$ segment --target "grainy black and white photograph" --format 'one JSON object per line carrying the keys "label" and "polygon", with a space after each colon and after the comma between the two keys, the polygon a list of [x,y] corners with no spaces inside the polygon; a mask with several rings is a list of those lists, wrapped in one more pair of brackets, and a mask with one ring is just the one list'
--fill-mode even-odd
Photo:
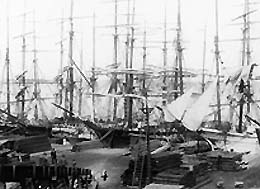
{"label": "grainy black and white photograph", "polygon": [[236,189],[260,189],[260,52],[260,0],[0,0],[0,189]]}

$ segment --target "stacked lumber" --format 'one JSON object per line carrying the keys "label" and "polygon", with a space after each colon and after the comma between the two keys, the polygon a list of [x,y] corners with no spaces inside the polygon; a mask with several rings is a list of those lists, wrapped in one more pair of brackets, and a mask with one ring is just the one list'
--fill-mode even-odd
{"label": "stacked lumber", "polygon": [[167,169],[179,167],[182,163],[182,154],[174,152],[169,152],[165,151],[167,152],[162,152],[157,154],[153,154],[151,158],[152,170],[152,172],[157,173]]}
{"label": "stacked lumber", "polygon": [[209,181],[210,179],[207,173],[208,167],[208,165],[206,161],[188,161],[190,162],[186,162],[179,167],[178,168],[174,168],[168,169],[157,174],[154,178],[154,182],[160,184],[179,184],[190,187],[194,186],[206,181]]}
{"label": "stacked lumber", "polygon": [[[152,177],[153,177],[160,172],[165,170],[167,169],[180,167],[182,163],[182,154],[174,152],[162,152],[160,153],[151,155],[151,167]],[[147,157],[146,155],[144,156],[140,156],[136,159],[134,159],[130,160],[128,168],[123,174],[121,177],[124,183],[128,185],[129,185],[133,182],[132,181],[133,175],[135,180],[134,183],[137,184],[141,181],[143,183],[145,183],[145,181],[147,174]]]}
{"label": "stacked lumber", "polygon": [[187,175],[189,171],[185,170],[181,168],[177,168],[179,169],[168,169],[159,173],[153,178],[153,182],[157,184],[170,184],[168,185],[180,184],[182,179]]}
{"label": "stacked lumber", "polygon": [[210,151],[212,152],[208,152],[205,154],[208,161],[211,163],[213,171],[214,170],[233,171],[237,171],[242,170],[246,168],[243,163],[242,160],[243,153],[234,152],[224,151]]}

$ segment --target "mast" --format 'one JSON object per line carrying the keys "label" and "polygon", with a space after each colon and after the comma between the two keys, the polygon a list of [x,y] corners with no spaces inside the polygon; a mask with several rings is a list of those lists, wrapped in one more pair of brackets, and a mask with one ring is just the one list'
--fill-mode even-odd
{"label": "mast", "polygon": [[[246,65],[245,64],[245,62],[247,66],[250,65],[251,52],[250,51],[250,25],[249,16],[250,12],[249,4],[249,0],[245,0],[244,3],[243,25],[243,31],[242,50],[242,66]],[[241,79],[239,87],[239,91],[242,95],[240,100],[239,103],[239,119],[238,130],[236,130],[240,133],[242,133],[243,129],[242,127],[244,104],[246,101],[247,105],[247,113],[251,112],[250,111],[250,105],[251,97],[250,99],[251,94],[250,89],[250,78],[246,81],[246,85],[245,82],[245,81]],[[248,90],[243,90],[246,88]]]}
{"label": "mast", "polygon": [[164,33],[163,50],[163,65],[165,72],[164,71],[163,82],[162,90],[163,92],[163,99],[162,103],[163,105],[166,104],[166,94],[167,90],[166,77],[167,77],[166,74],[167,58],[167,12],[166,3],[165,1],[164,8]]}
{"label": "mast", "polygon": [[221,123],[221,118],[220,97],[220,84],[219,67],[219,57],[220,59],[219,50],[219,42],[218,19],[218,0],[215,0],[215,22],[216,26],[215,41],[215,52],[216,68],[217,84],[217,114],[218,124],[220,127]]}
{"label": "mast", "polygon": [[245,83],[243,79],[241,79],[239,86],[239,91],[241,94],[241,98],[239,102],[239,120],[237,132],[240,133],[242,133],[243,116],[244,103],[245,103],[244,95]]}
{"label": "mast", "polygon": [[[246,54],[247,66],[250,65],[251,59],[250,41],[250,20],[249,15],[250,17],[249,13],[250,9],[249,4],[249,0],[245,0],[245,5],[246,13],[247,13],[245,17],[247,18],[246,21]],[[250,99],[251,101],[250,97],[251,93],[250,95],[250,81],[248,78],[247,84],[248,92],[247,97],[248,95],[247,102],[247,113],[251,112],[250,111]]]}
{"label": "mast", "polygon": [[181,7],[180,0],[178,0],[178,17],[177,24],[178,22],[177,37],[177,46],[178,56],[179,72],[180,75],[179,76],[180,84],[179,82],[180,88],[180,95],[182,95],[184,91],[183,90],[183,73],[182,56],[182,51],[183,49],[181,45],[181,33],[182,29],[181,22]]}
{"label": "mast", "polygon": [[[143,39],[144,40],[143,45],[143,70],[144,74],[143,83],[143,88],[145,99],[145,111],[146,115],[145,119],[146,123],[146,135],[147,159],[147,173],[146,184],[149,184],[151,181],[151,161],[150,144],[150,133],[149,118],[149,114],[148,99],[148,91],[146,87],[145,80],[146,61],[146,54],[147,56],[146,49],[147,51],[146,42],[146,29],[145,27]],[[141,182],[140,180],[139,186],[141,186]]]}
{"label": "mast", "polygon": [[[145,96],[146,96],[146,83],[145,76],[146,60],[146,49],[147,51],[146,42],[146,27],[144,27],[143,40],[143,71],[142,89],[142,95]],[[138,189],[140,189],[142,188],[143,176],[145,162],[145,158],[143,155],[142,159],[141,170],[139,177],[139,180]],[[134,183],[136,177],[137,161],[135,165],[135,170],[132,177],[132,185],[133,187]],[[146,103],[147,102],[142,102],[142,110],[144,114],[145,114]],[[146,115],[145,115],[145,119],[146,119]],[[138,159],[138,156],[137,157]]]}
{"label": "mast", "polygon": [[93,49],[92,54],[93,52],[92,59],[93,57],[92,64],[92,83],[91,81],[92,88],[91,86],[92,92],[92,120],[95,120],[95,94],[94,96],[95,90],[95,79],[96,81],[95,74],[95,68],[96,52],[96,16],[94,11],[93,16]]}
{"label": "mast", "polygon": [[249,0],[245,0],[245,8],[247,13],[246,16],[246,34],[247,32],[246,39],[246,53],[247,61],[247,65],[250,65],[251,56],[250,43],[250,20],[249,15],[250,17],[249,13],[250,9],[249,4]]}
{"label": "mast", "polygon": [[26,25],[26,12],[25,14],[26,6],[26,0],[24,0],[24,9],[23,22],[23,26],[22,31],[23,29],[22,44],[22,74],[23,72],[22,79],[22,85],[23,89],[22,89],[23,91],[21,95],[22,99],[21,104],[21,111],[20,116],[23,120],[24,116],[25,108],[25,70],[26,54],[26,42],[25,35],[26,27],[25,29]]}
{"label": "mast", "polygon": [[146,184],[148,185],[151,181],[151,159],[150,142],[150,130],[149,119],[149,115],[150,111],[149,113],[148,101],[148,97],[147,90],[146,91],[145,99],[146,103],[146,111],[145,109],[146,115],[146,137],[147,153],[147,175]]}
{"label": "mast", "polygon": [[59,103],[61,106],[63,99],[63,93],[62,95],[63,91],[63,62],[64,48],[63,41],[64,25],[64,19],[63,10],[62,13],[61,23],[60,34],[60,69],[59,86],[60,84],[59,89]]}
{"label": "mast", "polygon": [[[146,87],[145,72],[146,66],[146,58],[147,54],[146,39],[146,28],[144,29],[143,38],[143,74],[144,72],[143,76],[143,80],[142,85],[143,91]],[[144,93],[143,95],[145,95]]]}
{"label": "mast", "polygon": [[[115,6],[114,24],[114,65],[117,70],[118,62],[118,28],[117,23],[118,25],[117,21],[118,4],[118,0],[114,0]],[[117,100],[118,99],[114,98],[114,103],[113,107],[114,105],[113,114],[113,118],[114,122],[116,120],[117,110]],[[115,73],[114,78],[114,89],[116,95],[117,92],[117,76]]]}
{"label": "mast", "polygon": [[247,11],[246,4],[247,1],[245,0],[244,10],[243,21],[243,26],[242,33],[243,31],[242,46],[242,57],[241,61],[242,61],[241,63],[243,67],[245,65],[245,61],[246,55],[245,57],[246,51],[246,38],[247,30],[246,32],[247,28],[246,29],[247,25],[247,21],[246,16]]}
{"label": "mast", "polygon": [[203,49],[203,61],[202,76],[202,93],[204,92],[205,88],[205,69],[206,55],[206,35],[207,29],[205,24],[204,30],[204,34]]}
{"label": "mast", "polygon": [[38,80],[37,71],[37,57],[36,52],[37,54],[36,47],[36,27],[35,23],[36,25],[35,16],[35,10],[33,13],[33,49],[34,47],[33,52],[33,63],[34,67],[33,69],[34,75],[33,73],[34,81],[34,93],[33,91],[34,100],[36,101],[34,109],[34,119],[37,120],[38,120],[38,103],[37,105],[38,101],[38,83],[37,78]]}
{"label": "mast", "polygon": [[[166,4],[165,2],[164,9],[164,14],[165,12],[164,17],[164,34],[163,49],[163,64],[165,70],[167,68],[165,68],[167,65],[167,13]],[[166,74],[165,72],[164,80],[164,84],[167,84],[165,83],[166,79]]]}
{"label": "mast", "polygon": [[[78,115],[81,116],[82,104],[82,89],[83,81],[81,76],[80,75],[79,86],[79,96],[78,111]],[[80,59],[80,68],[82,71],[83,67],[83,34],[81,40],[81,44]]]}
{"label": "mast", "polygon": [[7,31],[6,35],[7,39],[6,44],[7,45],[6,50],[6,60],[5,58],[6,66],[6,72],[7,88],[7,113],[11,114],[10,113],[10,67],[9,50],[9,3],[7,2],[8,3],[7,6],[8,15],[7,16],[7,28],[6,33]]}
{"label": "mast", "polygon": [[70,23],[69,41],[69,74],[69,97],[70,95],[69,102],[69,112],[70,110],[69,116],[70,118],[74,115],[70,112],[73,112],[73,103],[74,83],[73,66],[73,37],[74,33],[73,28],[73,0],[71,0],[70,13],[70,19],[69,17]]}
{"label": "mast", "polygon": [[[128,0],[127,3],[128,3],[127,6],[127,33],[126,38],[127,36],[126,40],[125,44],[126,44],[125,51],[126,55],[125,53],[125,68],[128,69],[129,65],[129,48],[130,34],[130,30],[129,32],[130,26],[130,0]],[[128,118],[128,110],[129,102],[129,98],[125,98],[124,101],[124,121],[127,122]],[[128,74],[125,74],[125,91],[128,92],[128,82],[129,84],[128,78]]]}
{"label": "mast", "polygon": [[176,57],[175,72],[175,76],[174,88],[175,92],[174,96],[175,100],[178,96],[178,87],[180,90],[180,95],[184,94],[183,93],[183,79],[182,56],[182,49],[183,51],[181,44],[181,15],[180,10],[181,12],[181,7],[180,0],[178,0],[178,5],[177,22],[177,36]]}
{"label": "mast", "polygon": [[[133,0],[133,7],[132,20],[131,35],[130,52],[130,57],[129,68],[132,69],[133,67],[133,61],[134,45],[134,24],[135,8],[135,0]],[[131,129],[132,127],[132,122],[133,124],[132,117],[132,112],[133,100],[130,96],[129,98],[128,117],[128,125]],[[128,85],[129,86],[128,90],[128,94],[132,94],[133,90],[133,74],[129,74]]]}

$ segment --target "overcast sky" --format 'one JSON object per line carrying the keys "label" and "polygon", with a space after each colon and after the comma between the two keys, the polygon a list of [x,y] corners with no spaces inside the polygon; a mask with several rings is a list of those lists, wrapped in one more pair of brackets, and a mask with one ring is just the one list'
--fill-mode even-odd
{"label": "overcast sky", "polygon": [[[53,78],[57,75],[60,63],[59,46],[57,43],[60,39],[60,31],[61,25],[57,19],[64,15],[64,17],[69,17],[70,0],[26,0],[26,12],[28,12],[26,19],[26,32],[33,32],[32,24],[33,16],[31,11],[35,10],[36,17],[37,47],[39,51],[44,50],[48,50],[52,52],[40,52],[37,54],[40,73],[41,77],[49,79]],[[207,52],[206,65],[209,70],[214,71],[214,46],[215,20],[214,15],[215,0],[181,0],[182,31],[182,35],[184,51],[184,63],[186,68],[195,68],[200,69],[202,65],[204,27],[207,26]],[[167,40],[172,42],[168,44],[168,65],[172,66],[174,63],[175,52],[174,51],[174,41],[176,33],[177,5],[177,0],[136,0],[136,14],[135,21],[137,25],[136,30],[136,34],[135,46],[141,46],[143,26],[146,22],[148,40],[155,40],[162,41],[163,37],[163,30],[157,27],[162,27],[165,11],[164,6],[164,2],[167,4],[166,9],[168,26]],[[6,31],[7,1],[9,4],[10,26],[10,62],[12,66],[12,77],[21,73],[21,58],[22,38],[13,38],[22,34],[22,25],[24,9],[24,0],[0,0],[0,59],[1,71],[4,65],[6,42]],[[243,5],[244,0],[219,0],[219,10],[220,40],[225,39],[239,39],[242,35],[242,25],[233,25],[231,24],[242,23],[243,20],[231,21],[243,13]],[[113,0],[74,0],[74,16],[91,16],[95,10],[97,18],[96,23],[97,26],[113,25],[114,21],[114,7]],[[74,23],[75,34],[73,48],[75,61],[79,64],[79,57],[82,40],[83,50],[84,70],[88,70],[92,64],[92,18],[86,18],[84,19],[76,19]],[[97,27],[96,42],[96,63],[97,67],[104,67],[113,63],[113,28],[109,28]],[[221,56],[225,67],[237,66],[241,64],[241,42],[220,42]],[[158,48],[148,49],[147,64],[162,66],[163,62],[162,49],[162,43],[152,44]],[[119,25],[126,23],[127,1],[123,0],[118,0]],[[123,66],[124,62],[124,48],[126,39],[125,35],[119,35],[119,61]],[[260,56],[256,49],[260,43],[259,39],[252,42],[252,61],[260,63]],[[134,53],[134,68],[141,67],[142,61],[142,53],[141,49],[136,49]],[[251,30],[251,37],[260,37],[260,24],[253,24]],[[68,48],[69,22],[64,22],[64,36],[67,40],[64,43],[65,51]],[[31,74],[32,66],[32,53],[26,53],[26,68]],[[26,36],[27,50],[32,50],[33,46],[32,35]],[[260,15],[258,11],[250,15],[251,21],[259,21]],[[68,62],[67,51],[64,53],[64,67]],[[259,5],[255,4],[251,6],[251,10],[259,10]],[[126,34],[126,29],[122,28],[118,30],[120,34]]]}

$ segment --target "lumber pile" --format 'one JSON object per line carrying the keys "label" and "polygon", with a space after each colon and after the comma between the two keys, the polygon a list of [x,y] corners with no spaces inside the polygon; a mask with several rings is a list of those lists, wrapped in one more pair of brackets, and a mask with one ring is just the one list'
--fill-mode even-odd
{"label": "lumber pile", "polygon": [[180,184],[185,186],[190,187],[203,183],[207,182],[207,183],[211,181],[207,173],[208,167],[208,163],[205,161],[188,161],[190,162],[186,162],[179,167],[177,168],[171,168],[166,170],[159,173],[155,176],[153,181],[156,183],[161,184]]}
{"label": "lumber pile", "polygon": [[179,167],[182,163],[182,154],[180,153],[165,151],[167,152],[162,152],[157,154],[153,154],[151,158],[152,170],[153,173],[157,173],[167,169]]}
{"label": "lumber pile", "polygon": [[153,182],[157,184],[170,184],[168,185],[180,184],[182,179],[187,175],[189,171],[185,170],[181,168],[177,168],[179,169],[168,169],[159,173],[153,178]]}
{"label": "lumber pile", "polygon": [[[168,151],[155,154],[151,155],[151,174],[153,183],[157,184],[170,185],[182,185],[186,187],[191,187],[200,186],[200,187],[212,181],[211,180],[208,174],[209,167],[209,163],[205,160],[199,160],[197,156],[193,156],[191,157],[182,153],[174,151]],[[140,156],[135,160],[130,160],[128,168],[121,177],[124,185],[129,185],[133,183],[137,185],[141,182],[143,187],[146,183],[145,181],[147,174],[147,156]]]}
{"label": "lumber pile", "polygon": [[[153,177],[160,172],[165,170],[167,169],[180,167],[182,163],[182,154],[174,152],[162,152],[160,153],[151,155],[151,171],[152,177]],[[133,176],[135,180],[134,183],[137,184],[141,181],[143,183],[145,183],[145,181],[147,174],[147,157],[146,155],[144,156],[140,156],[136,159],[134,159],[130,160],[128,168],[123,174],[121,177],[122,181],[127,185],[131,185],[132,181]]]}
{"label": "lumber pile", "polygon": [[242,160],[243,153],[234,152],[224,151],[212,151],[204,154],[204,157],[206,157],[207,161],[210,163],[213,170],[232,171],[237,171],[246,169],[246,166]]}

